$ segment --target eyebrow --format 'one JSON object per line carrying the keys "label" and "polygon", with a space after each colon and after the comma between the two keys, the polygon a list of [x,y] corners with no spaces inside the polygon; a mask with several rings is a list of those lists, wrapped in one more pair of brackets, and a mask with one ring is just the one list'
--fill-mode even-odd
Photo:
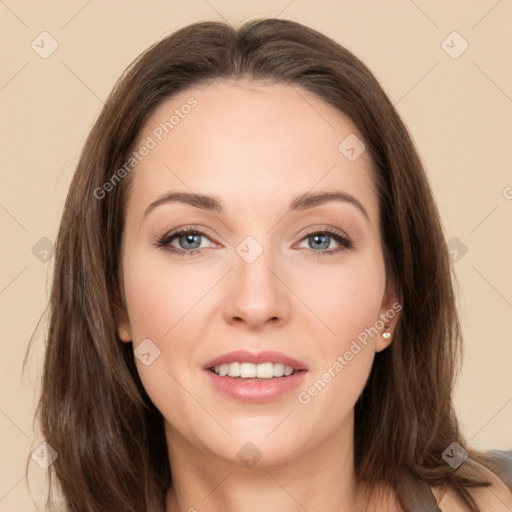
{"label": "eyebrow", "polygon": [[[314,208],[332,201],[339,201],[348,203],[354,205],[363,215],[370,222],[368,213],[358,199],[344,191],[336,190],[334,191],[324,191],[313,193],[306,193],[299,196],[292,200],[288,208],[288,213]],[[172,202],[176,202],[189,205],[203,210],[222,213],[223,209],[221,202],[217,198],[210,196],[201,194],[171,191],[161,196],[150,204],[146,209],[143,215],[144,218],[150,211],[163,204]]]}

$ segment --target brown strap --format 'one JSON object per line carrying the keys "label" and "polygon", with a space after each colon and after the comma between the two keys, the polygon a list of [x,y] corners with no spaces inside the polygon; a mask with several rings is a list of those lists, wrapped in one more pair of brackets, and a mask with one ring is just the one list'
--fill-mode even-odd
{"label": "brown strap", "polygon": [[[400,495],[404,505],[412,512],[442,512],[438,505],[430,487],[428,484],[415,478],[408,474],[404,474],[403,482],[399,489]],[[490,453],[497,465],[498,475],[512,492],[512,451],[492,450]]]}

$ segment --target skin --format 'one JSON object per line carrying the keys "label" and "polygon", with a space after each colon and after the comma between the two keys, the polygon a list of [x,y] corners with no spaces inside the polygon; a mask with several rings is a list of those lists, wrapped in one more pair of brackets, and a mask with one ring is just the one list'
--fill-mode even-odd
{"label": "skin", "polygon": [[[350,162],[337,148],[350,133],[362,138],[350,121],[320,99],[295,86],[256,84],[244,81],[216,81],[208,86],[187,90],[159,106],[141,133],[137,147],[192,96],[199,102],[132,171],[133,187],[127,204],[122,261],[126,316],[118,321],[118,337],[137,346],[148,338],[161,352],[147,367],[136,358],[137,368],[146,391],[164,417],[174,484],[168,495],[167,511],[294,511],[298,510],[349,511],[366,510],[364,498],[355,492],[353,474],[354,405],[367,380],[375,354],[390,344],[380,334],[369,338],[367,344],[307,405],[298,402],[298,393],[309,388],[345,352],[360,333],[372,325],[396,303],[396,295],[386,279],[380,236],[378,203],[371,176],[371,159],[366,151]],[[237,349],[279,351],[305,363],[309,367],[303,386],[269,403],[240,403],[217,392],[202,371],[206,361]],[[179,256],[156,246],[158,239],[172,230],[190,225],[207,235],[197,239],[201,244],[194,255]],[[308,210],[286,213],[289,202],[303,193],[340,189],[356,198],[367,212],[368,219],[350,202],[332,201]],[[163,203],[144,215],[147,206],[171,190],[214,196],[224,205],[222,214],[175,202]],[[335,253],[319,255],[310,233],[325,233],[326,227],[347,234],[355,246]],[[248,235],[254,238],[264,251],[250,264],[235,251]],[[248,469],[236,454],[248,441],[263,455],[256,465]],[[371,507],[389,511],[398,510],[388,489]],[[186,241],[177,237],[169,244],[185,253]],[[341,246],[334,238],[326,237],[329,252]],[[399,315],[388,322],[392,333]]]}

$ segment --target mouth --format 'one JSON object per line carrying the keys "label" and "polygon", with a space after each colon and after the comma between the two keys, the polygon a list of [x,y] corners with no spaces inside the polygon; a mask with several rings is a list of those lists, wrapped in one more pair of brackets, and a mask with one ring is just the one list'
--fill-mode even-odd
{"label": "mouth", "polygon": [[264,351],[257,353],[244,350],[238,350],[220,356],[206,363],[203,368],[212,372],[219,376],[244,379],[267,379],[288,377],[297,373],[308,369],[305,364],[298,360],[290,357],[282,353],[273,351]]}
{"label": "mouth", "polygon": [[213,359],[204,365],[203,370],[213,388],[231,399],[246,402],[267,402],[275,400],[288,394],[303,382],[308,369],[302,362],[277,352],[269,351],[254,353],[246,351],[235,351]]}

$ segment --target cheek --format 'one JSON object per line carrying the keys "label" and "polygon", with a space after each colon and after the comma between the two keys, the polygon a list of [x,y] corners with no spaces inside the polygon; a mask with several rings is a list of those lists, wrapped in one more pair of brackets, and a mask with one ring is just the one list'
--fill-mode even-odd
{"label": "cheek", "polygon": [[[193,307],[209,288],[208,283],[198,286],[196,279],[191,280],[191,272],[184,272],[181,267],[158,262],[159,258],[151,257],[146,251],[134,249],[124,263],[124,273],[126,297],[137,370],[144,388],[151,400],[167,420],[179,430],[186,432],[190,427],[186,420],[197,416],[197,407],[186,391],[190,386],[190,369],[196,341],[192,328],[201,324],[200,307]],[[137,357],[137,346],[147,346],[141,353],[150,353],[149,360]]]}
{"label": "cheek", "polygon": [[178,324],[193,310],[194,306],[207,289],[208,279],[205,284],[189,267],[178,265],[170,265],[165,258],[156,258],[149,252],[135,248],[124,262],[124,274],[126,295],[131,331],[135,344],[146,338],[163,341]]}
{"label": "cheek", "polygon": [[[350,342],[361,334],[360,338],[365,338],[364,334],[368,328],[374,326],[379,317],[385,286],[385,272],[383,258],[377,253],[369,251],[367,253],[355,255],[338,266],[330,265],[313,274],[302,269],[297,275],[294,290],[308,308],[317,318],[316,325],[318,329],[316,337],[323,354],[333,355],[333,351],[344,351],[350,346]],[[374,337],[368,336],[368,345],[372,342]],[[311,324],[315,324],[313,315],[308,315],[312,319]]]}
{"label": "cheek", "polygon": [[350,265],[340,266],[336,271],[324,276],[316,276],[315,281],[316,286],[309,288],[306,301],[316,313],[326,328],[321,329],[322,335],[317,337],[314,350],[315,359],[311,374],[298,394],[297,400],[304,408],[303,413],[312,417],[330,417],[331,426],[341,422],[353,407],[364,387],[373,363],[375,351],[375,341],[382,328],[379,316],[385,285],[385,274],[383,260],[377,255],[373,254],[366,258],[361,258]]}
{"label": "cheek", "polygon": [[190,389],[190,382],[197,376],[193,374],[198,368],[197,349],[206,336],[210,320],[207,311],[211,304],[211,298],[214,294],[209,293],[219,280],[219,275],[206,266],[201,269],[185,263],[170,263],[166,256],[152,248],[138,247],[136,243],[127,244],[126,257],[123,263],[124,284],[133,345],[137,356],[137,348],[143,341],[158,357],[151,356],[151,364],[146,366],[136,356],[135,361],[143,385],[151,399],[167,418],[174,418],[174,411],[185,411],[191,406],[191,401],[184,388]]}

